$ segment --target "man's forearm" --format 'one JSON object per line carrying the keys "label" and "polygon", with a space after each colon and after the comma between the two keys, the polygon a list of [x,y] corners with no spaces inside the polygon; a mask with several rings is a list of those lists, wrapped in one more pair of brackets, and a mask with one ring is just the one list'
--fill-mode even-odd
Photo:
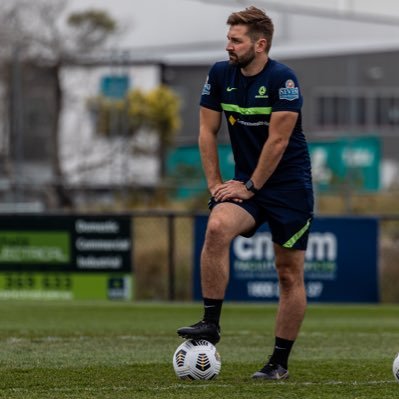
{"label": "man's forearm", "polygon": [[256,188],[259,189],[263,186],[273,173],[276,169],[283,155],[287,145],[289,141],[283,140],[278,140],[272,141],[267,140],[265,144],[260,156],[257,166],[252,174],[251,178]]}
{"label": "man's forearm", "polygon": [[222,177],[220,172],[218,151],[217,148],[217,139],[213,134],[205,132],[201,132],[199,138],[199,147],[200,151],[203,170],[207,181],[208,188],[212,193],[212,189],[219,184],[222,183]]}

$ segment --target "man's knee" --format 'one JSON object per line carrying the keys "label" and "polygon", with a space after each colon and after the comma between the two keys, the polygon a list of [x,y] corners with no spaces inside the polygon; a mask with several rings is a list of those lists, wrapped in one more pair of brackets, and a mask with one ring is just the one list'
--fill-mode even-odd
{"label": "man's knee", "polygon": [[210,218],[208,222],[206,235],[206,239],[215,240],[219,241],[220,242],[226,241],[227,242],[231,241],[232,237],[230,237],[229,229],[227,224],[226,223],[223,219],[218,217],[213,217],[215,218]]}
{"label": "man's knee", "polygon": [[276,261],[276,266],[280,284],[280,288],[287,290],[291,290],[298,286],[303,285],[304,278],[303,269],[303,263],[296,261],[288,262],[286,259],[284,262]]}

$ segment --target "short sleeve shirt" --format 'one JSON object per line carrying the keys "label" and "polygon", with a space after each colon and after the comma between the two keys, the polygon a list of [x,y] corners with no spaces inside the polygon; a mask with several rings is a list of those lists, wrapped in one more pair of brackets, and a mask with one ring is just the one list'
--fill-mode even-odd
{"label": "short sleeve shirt", "polygon": [[277,186],[285,189],[312,188],[311,171],[309,153],[305,137],[302,130],[301,111],[303,101],[297,77],[293,71],[285,65],[276,61],[269,59],[264,69],[256,75],[248,77],[242,75],[240,68],[225,61],[214,64],[210,71],[203,88],[200,105],[225,114],[235,162],[235,179],[246,180],[251,176],[256,166],[264,144],[268,137],[270,119],[273,112],[288,111],[299,113],[298,118],[283,156],[275,171],[263,187]]}

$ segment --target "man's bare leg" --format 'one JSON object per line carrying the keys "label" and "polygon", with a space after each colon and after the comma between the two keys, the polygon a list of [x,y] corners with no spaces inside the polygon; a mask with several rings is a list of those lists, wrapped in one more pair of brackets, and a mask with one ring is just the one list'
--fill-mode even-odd
{"label": "man's bare leg", "polygon": [[242,208],[232,203],[221,203],[214,207],[209,217],[205,240],[201,255],[201,282],[204,305],[204,313],[203,320],[191,326],[178,329],[178,334],[184,338],[199,339],[205,339],[213,343],[217,343],[220,339],[220,331],[219,322],[222,306],[229,277],[229,270],[230,266],[229,255],[231,241],[238,235],[253,228],[255,224],[253,217]]}
{"label": "man's bare leg", "polygon": [[274,246],[276,263],[276,267],[279,279],[279,287],[280,291],[279,304],[276,317],[275,334],[275,346],[272,355],[264,367],[252,376],[257,379],[278,380],[288,378],[288,358],[295,340],[297,337],[305,314],[306,306],[306,293],[304,285],[304,263],[305,251],[285,248],[276,244]]}
{"label": "man's bare leg", "polygon": [[287,249],[275,244],[275,252],[276,264],[279,280],[280,295],[276,321],[275,332],[276,336],[293,341],[297,338],[305,313],[307,301],[306,300],[306,293],[304,283],[304,265],[305,251],[292,249]]}

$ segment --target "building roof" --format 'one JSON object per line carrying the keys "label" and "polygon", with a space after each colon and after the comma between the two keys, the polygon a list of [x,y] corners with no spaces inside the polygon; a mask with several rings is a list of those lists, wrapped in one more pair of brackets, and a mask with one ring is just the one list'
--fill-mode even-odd
{"label": "building roof", "polygon": [[227,30],[225,22],[231,12],[243,9],[251,4],[267,10],[275,24],[275,35],[271,55],[276,58],[297,58],[321,55],[329,55],[385,51],[393,51],[399,49],[399,2],[392,0],[359,0],[287,0],[283,2],[275,0],[262,1],[234,0],[149,0],[142,1],[120,0],[71,0],[71,10],[94,8],[106,9],[125,30],[110,46],[110,54],[134,61],[154,61],[187,64],[193,63],[208,64],[213,61],[226,58],[224,49]]}

